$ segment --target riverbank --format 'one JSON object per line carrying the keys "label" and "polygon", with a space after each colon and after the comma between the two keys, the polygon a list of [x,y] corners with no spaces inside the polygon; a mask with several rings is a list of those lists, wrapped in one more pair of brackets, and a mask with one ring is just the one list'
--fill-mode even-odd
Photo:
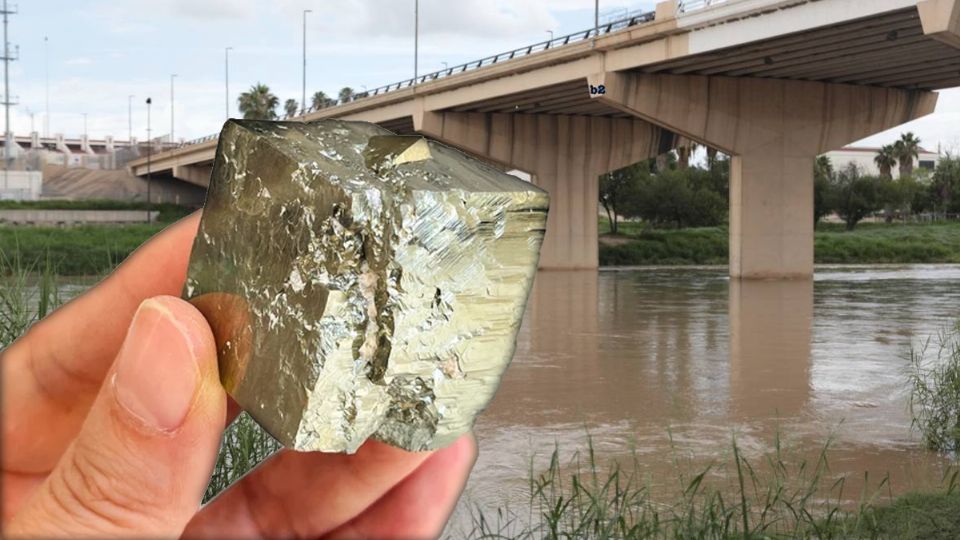
{"label": "riverbank", "polygon": [[[960,263],[960,222],[923,224],[901,224],[867,223],[859,225],[854,231],[846,231],[841,224],[821,224],[815,234],[815,262],[819,264],[913,264]],[[600,234],[600,266],[618,266],[725,265],[728,259],[728,230],[724,227],[666,230],[651,229],[639,223],[621,223],[618,235]],[[602,233],[609,230],[608,221],[602,218],[599,226]]]}

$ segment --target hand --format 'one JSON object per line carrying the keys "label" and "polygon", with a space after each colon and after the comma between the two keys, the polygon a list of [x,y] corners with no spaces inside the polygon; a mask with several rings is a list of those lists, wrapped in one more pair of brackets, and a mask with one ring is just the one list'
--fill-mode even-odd
{"label": "hand", "polygon": [[200,218],[197,214],[172,226],[152,239],[100,284],[47,317],[0,354],[2,369],[2,516],[5,536],[181,537],[430,537],[440,535],[477,455],[474,440],[466,436],[448,448],[430,453],[408,453],[371,440],[354,455],[279,452],[203,508],[199,506],[215,460],[223,427],[238,413],[219,384],[214,340],[205,319],[190,304],[177,298],[184,283],[189,251]]}

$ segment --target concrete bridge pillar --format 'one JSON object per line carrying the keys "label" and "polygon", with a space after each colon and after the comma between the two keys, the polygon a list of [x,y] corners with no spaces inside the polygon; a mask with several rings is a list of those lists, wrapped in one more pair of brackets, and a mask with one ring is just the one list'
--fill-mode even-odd
{"label": "concrete bridge pillar", "polygon": [[591,94],[592,98],[673,132],[724,151],[732,156],[730,186],[730,275],[735,278],[809,278],[813,272],[813,164],[817,155],[933,112],[938,95],[931,92],[784,80],[605,72],[590,77],[589,84],[606,89],[604,94]]}
{"label": "concrete bridge pillar", "polygon": [[545,238],[540,257],[540,267],[547,269],[595,269],[598,265],[598,184],[600,175],[660,154],[673,148],[676,138],[674,134],[639,119],[563,115],[427,112],[414,115],[414,127],[416,131],[485,159],[534,174],[534,183],[550,192],[551,205]]}

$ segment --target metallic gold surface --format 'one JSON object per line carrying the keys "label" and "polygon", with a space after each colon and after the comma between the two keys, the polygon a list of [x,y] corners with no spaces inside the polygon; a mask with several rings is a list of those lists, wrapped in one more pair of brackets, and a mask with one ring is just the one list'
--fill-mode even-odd
{"label": "metallic gold surface", "polygon": [[443,447],[470,429],[476,416],[488,404],[513,353],[516,336],[535,271],[546,222],[548,195],[538,188],[443,145],[418,137],[397,136],[372,124],[329,120],[314,123],[228,121],[221,134],[206,205],[192,253],[184,294],[208,319],[218,342],[222,381],[230,396],[280,442],[297,450],[355,451],[369,436],[412,451]]}

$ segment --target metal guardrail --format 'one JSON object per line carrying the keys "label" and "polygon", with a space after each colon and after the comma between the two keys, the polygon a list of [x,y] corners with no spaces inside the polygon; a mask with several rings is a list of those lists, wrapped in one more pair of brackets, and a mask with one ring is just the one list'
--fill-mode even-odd
{"label": "metal guardrail", "polygon": [[[382,86],[356,94],[348,101],[338,100],[324,107],[311,107],[306,110],[307,114],[331,107],[369,97],[383,94],[487,66],[578,42],[584,41],[640,24],[654,22],[655,12],[647,12],[630,12],[627,17],[605,23],[597,28],[591,28],[483,58]],[[680,0],[677,11],[684,13],[718,4],[728,0]],[[207,142],[216,139],[219,134],[212,134],[182,143],[181,147]]]}
{"label": "metal guardrail", "polygon": [[726,2],[728,0],[680,0],[678,4],[678,13],[685,13],[712,6],[718,4]]}

